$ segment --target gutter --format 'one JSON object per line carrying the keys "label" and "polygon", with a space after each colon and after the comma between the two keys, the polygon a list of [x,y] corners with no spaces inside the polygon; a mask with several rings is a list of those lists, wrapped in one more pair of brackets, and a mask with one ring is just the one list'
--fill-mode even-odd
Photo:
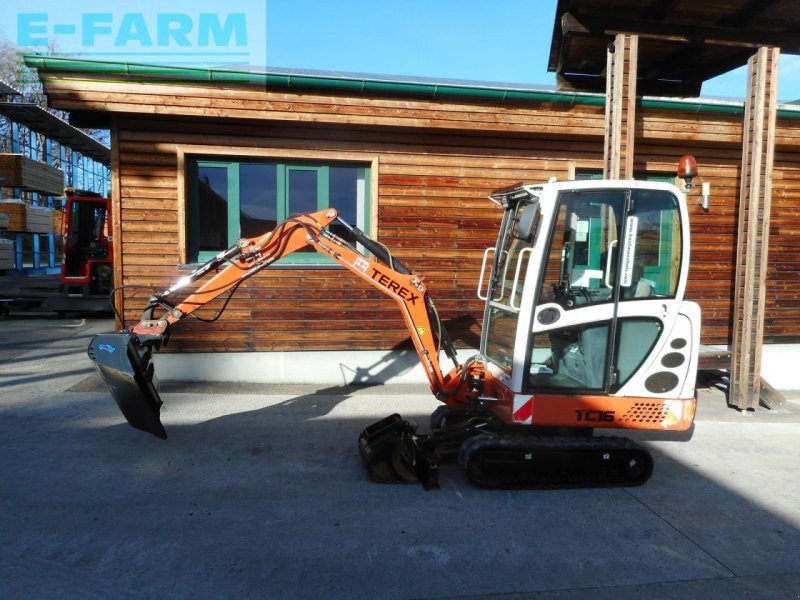
{"label": "gutter", "polygon": [[[28,67],[35,68],[42,74],[62,73],[118,77],[122,79],[154,80],[161,82],[190,83],[212,83],[242,85],[255,85],[303,90],[316,90],[371,94],[476,100],[503,102],[509,101],[527,103],[564,103],[572,105],[605,106],[605,96],[600,94],[535,90],[520,88],[410,82],[368,77],[336,77],[300,74],[276,73],[261,73],[231,69],[213,69],[164,66],[122,62],[109,62],[27,54],[23,58]],[[683,111],[695,113],[744,115],[743,102],[727,102],[644,97],[640,103],[643,108]],[[800,108],[784,106],[777,111],[779,118],[800,118]]]}

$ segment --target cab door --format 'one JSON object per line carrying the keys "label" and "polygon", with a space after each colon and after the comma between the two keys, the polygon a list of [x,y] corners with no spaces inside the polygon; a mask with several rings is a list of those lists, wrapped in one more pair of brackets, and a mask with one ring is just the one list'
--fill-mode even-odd
{"label": "cab door", "polygon": [[655,188],[647,187],[560,190],[551,220],[549,234],[535,281],[527,280],[526,285],[538,285],[533,304],[526,364],[519,383],[523,391],[599,395],[611,394],[668,397],[680,392],[689,375],[690,352],[682,352],[683,361],[668,371],[659,366],[656,370],[660,375],[650,380],[643,376],[675,339],[693,339],[691,318],[679,317],[688,266],[683,258],[689,246],[684,243],[685,216],[675,189],[664,185]]}

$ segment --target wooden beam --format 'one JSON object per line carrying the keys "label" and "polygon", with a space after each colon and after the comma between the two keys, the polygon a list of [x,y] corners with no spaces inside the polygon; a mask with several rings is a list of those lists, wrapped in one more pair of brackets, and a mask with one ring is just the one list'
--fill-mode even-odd
{"label": "wooden beam", "polygon": [[661,0],[655,5],[653,13],[659,21],[662,21],[669,17],[673,12],[673,11],[680,0]]}
{"label": "wooden beam", "polygon": [[704,65],[702,73],[704,80],[707,80],[735,69],[747,63],[747,60],[756,52],[751,48],[742,48],[741,50],[718,60],[708,60],[704,61]]}
{"label": "wooden beam", "polygon": [[686,71],[686,65],[691,63],[702,49],[695,46],[678,45],[672,48],[673,51],[669,53],[665,52],[656,59],[650,61],[646,70],[641,70],[640,77],[644,79],[658,79],[658,78],[674,76],[676,71]]}
{"label": "wooden beam", "polygon": [[[117,315],[123,315],[124,320],[125,308],[124,304],[125,298],[123,290],[118,288],[125,283],[124,276],[123,247],[124,243],[122,225],[123,219],[121,198],[120,155],[118,117],[111,115],[110,124],[111,153],[110,170],[111,196],[111,226],[114,246],[113,253],[113,270],[114,284],[117,289],[114,294],[113,300]],[[118,331],[126,325],[115,315],[115,327]]]}
{"label": "wooden beam", "polygon": [[619,34],[608,51],[604,154],[604,179],[633,178],[633,169],[637,88],[638,37]]}
{"label": "wooden beam", "polygon": [[[637,83],[637,96],[693,97],[700,96],[702,82],[698,80],[673,80],[639,77]],[[556,75],[556,91],[573,91],[601,93],[607,91],[606,73],[594,75],[578,73],[561,73]]]}
{"label": "wooden beam", "polygon": [[774,388],[765,380],[761,379],[760,384],[759,403],[772,411],[773,410],[784,408],[786,404],[786,399],[780,392]]}
{"label": "wooden beam", "polygon": [[749,22],[768,11],[776,4],[783,0],[750,0],[750,2],[742,7],[738,12],[719,22],[718,25],[728,27],[746,27]]}
{"label": "wooden beam", "polygon": [[698,370],[730,370],[731,364],[731,351],[720,349],[701,344],[698,361]]}
{"label": "wooden beam", "polygon": [[777,105],[777,77],[779,49],[763,47],[748,61],[748,92],[745,103],[741,184],[740,191],[734,298],[732,360],[729,403],[741,409],[754,409],[758,406],[761,387],[761,366],[766,287],[768,279],[768,251]]}
{"label": "wooden beam", "polygon": [[561,18],[561,30],[563,35],[565,36],[576,33],[579,34],[589,34],[590,30],[578,20],[575,16],[568,12],[565,12]]}
{"label": "wooden beam", "polygon": [[573,15],[576,22],[583,24],[585,31],[579,28],[564,32],[565,36],[614,36],[620,34],[635,34],[642,38],[664,40],[684,43],[759,48],[767,45],[777,47],[789,54],[800,54],[800,39],[794,31],[765,31],[728,27],[688,25],[647,20],[631,19],[612,15],[602,18]]}

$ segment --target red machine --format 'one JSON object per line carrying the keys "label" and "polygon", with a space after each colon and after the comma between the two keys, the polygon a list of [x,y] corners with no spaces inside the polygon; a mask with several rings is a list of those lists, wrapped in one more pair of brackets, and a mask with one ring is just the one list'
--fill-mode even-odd
{"label": "red machine", "polygon": [[[379,481],[419,481],[427,488],[436,486],[439,465],[457,461],[474,484],[487,487],[568,487],[638,485],[649,479],[654,464],[646,448],[623,437],[591,436],[594,429],[604,428],[676,431],[688,429],[693,421],[700,317],[698,305],[684,300],[689,260],[688,214],[683,193],[670,184],[627,181],[586,181],[512,187],[489,196],[505,212],[496,245],[485,252],[479,295],[486,300],[480,352],[461,365],[422,278],[392,256],[387,248],[338,218],[335,208],[293,217],[261,237],[241,240],[166,290],[152,297],[139,323],[121,332],[95,336],[87,351],[130,425],[166,439],[160,416],[161,400],[151,354],[167,341],[172,327],[220,295],[233,292],[241,282],[285,256],[308,246],[336,261],[355,276],[395,300],[435,395],[444,404],[431,415],[430,433],[418,434],[415,426],[395,414],[365,429],[359,439],[359,450],[371,477]],[[336,220],[370,253],[363,253],[327,228]],[[180,290],[215,271],[215,276],[181,300],[174,299]],[[442,351],[454,364],[445,371],[439,361]]]}
{"label": "red machine", "polygon": [[113,288],[113,237],[111,225],[111,200],[92,192],[68,189],[66,193],[66,202],[63,225],[64,235],[64,247],[61,271],[61,297],[49,297],[43,306],[47,310],[62,312],[110,311],[109,294]]}

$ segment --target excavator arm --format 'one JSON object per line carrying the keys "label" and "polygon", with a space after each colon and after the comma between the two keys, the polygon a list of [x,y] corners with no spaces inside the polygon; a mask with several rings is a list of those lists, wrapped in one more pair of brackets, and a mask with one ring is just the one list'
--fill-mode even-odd
{"label": "excavator arm", "polygon": [[[308,246],[336,261],[358,278],[395,300],[434,393],[440,399],[453,395],[463,382],[462,372],[452,343],[440,320],[423,280],[391,255],[387,248],[338,218],[338,212],[334,208],[292,217],[261,237],[242,239],[164,291],[151,297],[139,322],[120,333],[95,335],[89,347],[89,355],[130,425],[166,439],[159,415],[162,403],[152,361],[152,353],[168,340],[171,327],[220,296],[233,293],[241,283],[282,258]],[[327,228],[334,222],[344,226],[371,255],[366,255]],[[455,364],[449,374],[444,374],[438,358],[442,349]],[[211,277],[191,293],[179,301],[180,292],[213,273]]]}

